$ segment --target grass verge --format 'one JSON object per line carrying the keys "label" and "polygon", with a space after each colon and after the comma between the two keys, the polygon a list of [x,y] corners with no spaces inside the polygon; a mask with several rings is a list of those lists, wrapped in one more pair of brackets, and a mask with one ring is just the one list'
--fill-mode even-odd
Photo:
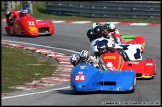
{"label": "grass verge", "polygon": [[2,53],[2,69],[1,73],[2,75],[1,80],[2,80],[1,84],[2,93],[5,93],[17,91],[14,89],[9,87],[13,86],[22,85],[26,83],[31,82],[34,80],[38,80],[42,78],[43,77],[51,76],[56,69],[56,66],[53,66],[53,63],[51,62],[40,59],[39,59],[35,56],[33,56],[28,50],[28,52],[24,50],[20,49],[13,48],[9,47],[6,47],[1,45]]}
{"label": "grass verge", "polygon": [[[115,22],[131,22],[148,23],[159,24],[160,22],[160,20],[146,19],[119,19],[103,18],[90,18],[86,17],[74,16],[66,16],[60,15],[48,14],[48,12],[46,10],[46,3],[43,1],[36,1],[33,5],[33,13],[35,14],[32,14],[33,17],[37,19],[43,19],[41,20],[45,19],[58,20],[65,20],[69,21],[67,20],[82,21],[95,21],[93,22],[101,21],[112,22],[110,21]],[[4,7],[2,4],[1,15],[4,19],[4,17],[3,13]],[[22,6],[21,4],[20,6],[19,6],[14,10],[21,10]]]}

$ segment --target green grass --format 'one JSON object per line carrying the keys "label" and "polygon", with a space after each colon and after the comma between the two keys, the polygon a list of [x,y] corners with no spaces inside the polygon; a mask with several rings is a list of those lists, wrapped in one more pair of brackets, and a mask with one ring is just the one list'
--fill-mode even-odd
{"label": "green grass", "polygon": [[[99,21],[103,21],[112,22],[110,21],[119,22],[134,22],[147,23],[151,23],[155,24],[160,23],[160,20],[146,19],[118,19],[102,18],[91,18],[87,17],[73,16],[67,16],[59,15],[49,14],[46,10],[46,6],[45,2],[41,1],[36,1],[34,5],[33,3],[33,13],[35,13],[31,15],[37,19],[44,19],[59,20],[67,20],[82,21],[95,21],[93,22]],[[19,6],[15,9],[18,10],[19,10],[23,7],[21,6]],[[3,13],[2,15],[3,6],[1,12],[2,17],[4,17]]]}
{"label": "green grass", "polygon": [[[51,76],[56,69],[56,67],[51,65],[53,64],[52,63],[44,60],[41,60],[37,58],[30,53],[26,51],[14,48],[1,46],[2,52],[1,50],[2,56],[2,64],[1,75],[2,73],[1,80],[2,80],[1,82],[2,86],[1,84],[2,93],[12,92],[16,90],[8,87],[20,85],[22,85],[26,83],[31,82],[34,80],[38,80],[42,78],[43,77]],[[38,64],[37,66],[33,64]]]}

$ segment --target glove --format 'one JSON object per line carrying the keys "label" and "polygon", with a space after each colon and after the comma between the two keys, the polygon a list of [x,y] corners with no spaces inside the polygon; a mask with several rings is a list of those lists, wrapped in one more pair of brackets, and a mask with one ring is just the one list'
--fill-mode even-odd
{"label": "glove", "polygon": [[108,39],[110,39],[110,37],[107,31],[106,30],[102,31],[103,38],[104,37]]}
{"label": "glove", "polygon": [[12,19],[10,21],[12,24],[16,21]]}

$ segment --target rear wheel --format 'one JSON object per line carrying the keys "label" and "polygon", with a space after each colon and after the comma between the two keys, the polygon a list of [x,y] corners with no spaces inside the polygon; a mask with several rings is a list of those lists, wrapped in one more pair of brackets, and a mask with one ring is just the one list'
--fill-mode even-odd
{"label": "rear wheel", "polygon": [[134,85],[132,90],[130,90],[130,93],[134,93],[135,89],[135,87]]}
{"label": "rear wheel", "polygon": [[149,79],[154,79],[154,74],[153,76]]}

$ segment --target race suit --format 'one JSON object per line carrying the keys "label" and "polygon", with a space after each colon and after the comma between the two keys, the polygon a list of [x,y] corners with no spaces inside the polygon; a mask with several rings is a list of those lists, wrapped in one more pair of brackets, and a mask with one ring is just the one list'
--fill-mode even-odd
{"label": "race suit", "polygon": [[114,32],[109,32],[109,31],[105,29],[106,30],[102,31],[102,35],[106,38],[107,38],[113,41],[118,44],[122,44],[121,43],[122,38],[121,38],[118,28],[117,30],[116,28]]}
{"label": "race suit", "polygon": [[99,53],[97,48],[97,44],[100,42],[107,42],[108,47],[114,47],[116,49],[122,49],[127,55],[130,61],[137,61],[142,60],[141,49],[141,45],[139,44],[117,44],[112,41],[112,40],[104,38],[105,37],[101,37],[101,38],[96,39],[91,42],[90,41],[90,46],[89,51],[91,55],[97,56],[98,52]]}
{"label": "race suit", "polygon": [[106,65],[102,59],[103,58],[101,58],[97,56],[90,56],[87,61],[87,62],[95,67],[100,69],[103,70],[108,70],[107,66]]}
{"label": "race suit", "polygon": [[[8,26],[12,26],[16,20],[20,18],[20,17],[24,17],[21,15],[21,11],[12,11],[11,14],[12,15],[10,19],[6,18],[6,21]],[[30,14],[28,12],[26,16],[29,16]]]}
{"label": "race suit", "polygon": [[12,11],[11,14],[12,15],[10,19],[6,18],[6,21],[8,26],[12,26],[16,19],[17,20],[20,16],[20,11]]}

